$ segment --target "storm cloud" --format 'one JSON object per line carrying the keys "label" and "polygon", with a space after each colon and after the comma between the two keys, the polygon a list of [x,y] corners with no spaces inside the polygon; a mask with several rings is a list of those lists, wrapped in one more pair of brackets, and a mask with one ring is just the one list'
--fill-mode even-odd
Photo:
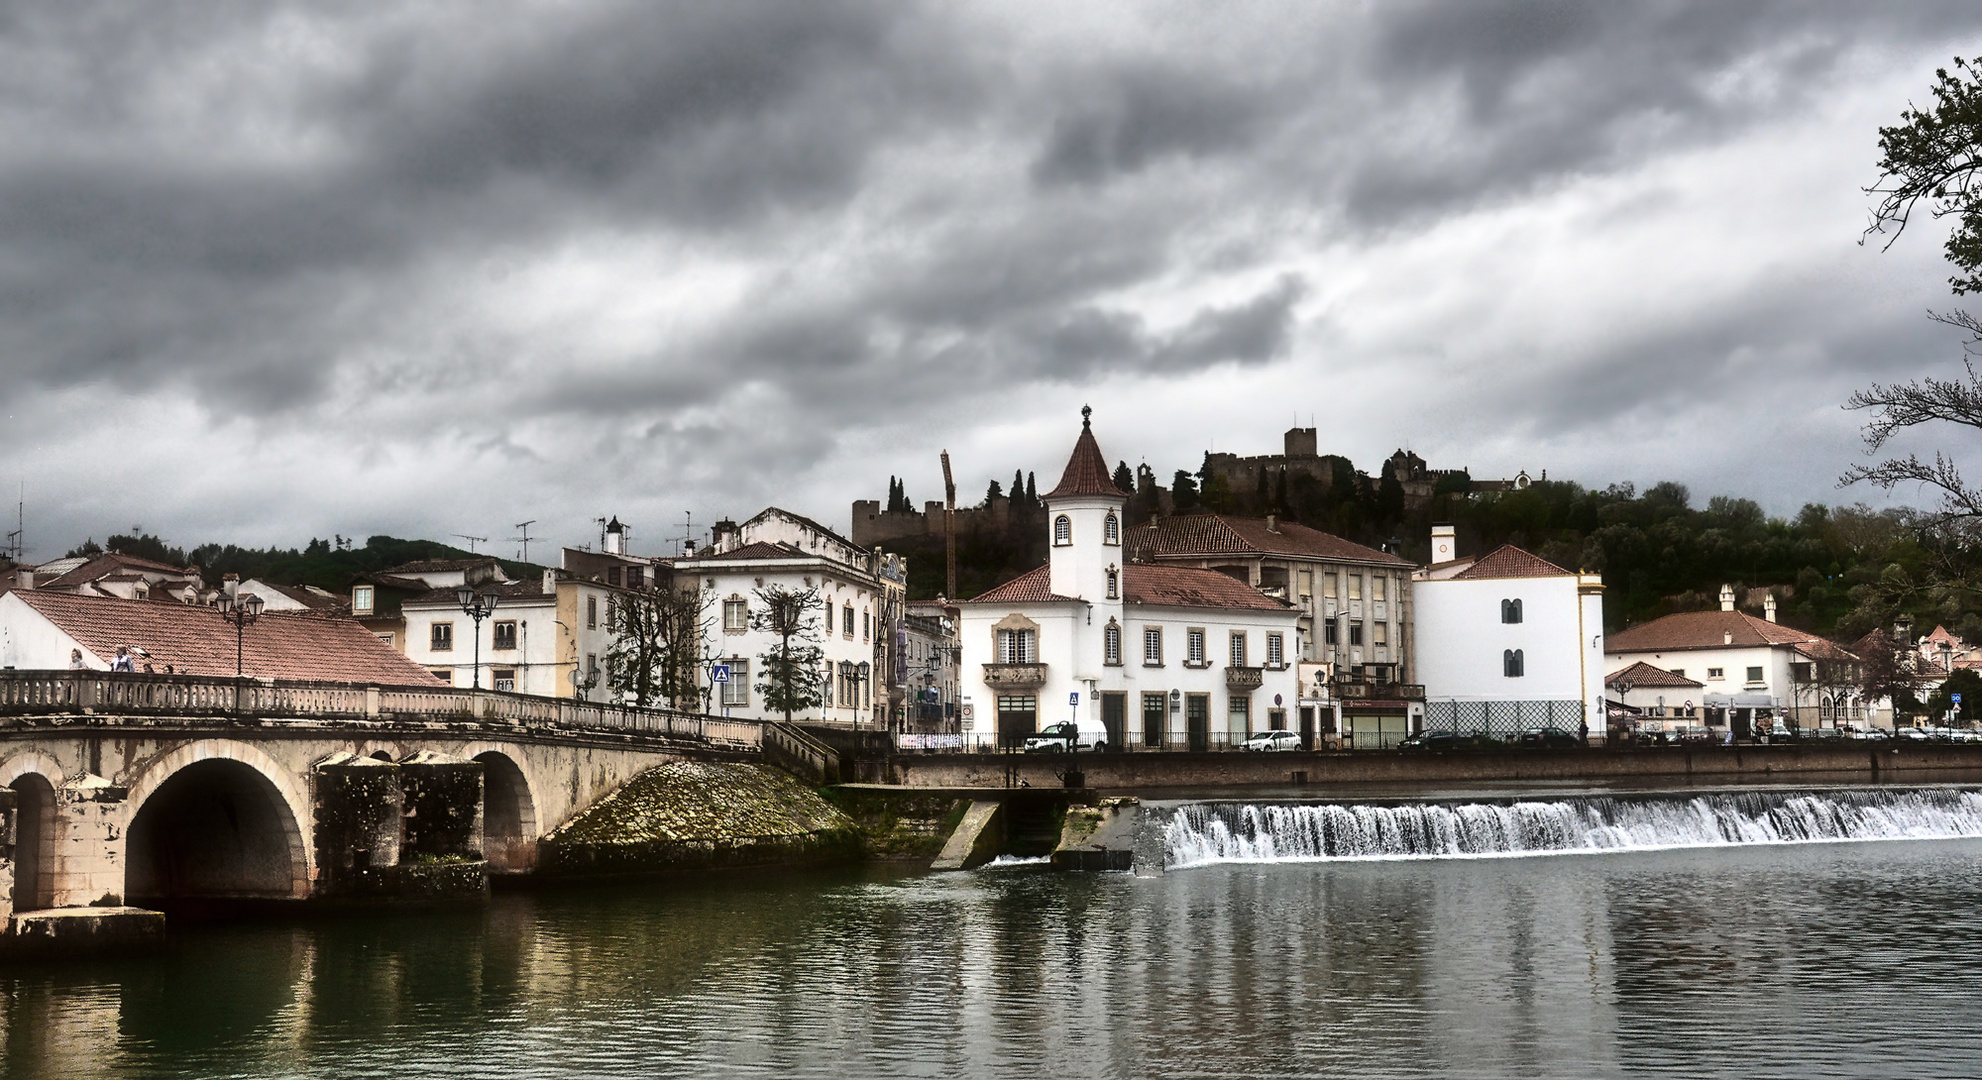
{"label": "storm cloud", "polygon": [[1086,402],[1109,457],[1191,469],[1205,448],[1268,453],[1293,421],[1317,423],[1324,447],[1369,465],[1399,445],[1480,475],[1542,470],[1594,484],[1665,479],[1758,498],[1775,513],[1839,496],[1832,479],[1857,455],[1854,419],[1835,407],[1856,386],[1958,365],[1960,343],[1921,317],[1947,301],[1933,238],[1911,236],[1886,254],[1857,245],[1877,133],[1982,26],[1974,5],[1479,3],[1237,5],[440,3],[404,7],[185,0],[139,6],[69,2],[0,7],[0,483],[26,483],[32,558],[137,522],[178,542],[299,543],[312,535],[505,535],[514,520],[575,544],[607,513],[635,522],[646,551],[698,520],[779,504],[843,526],[847,503],[904,474],[913,498],[937,493],[936,452],[950,448],[964,479],[1057,468]]}

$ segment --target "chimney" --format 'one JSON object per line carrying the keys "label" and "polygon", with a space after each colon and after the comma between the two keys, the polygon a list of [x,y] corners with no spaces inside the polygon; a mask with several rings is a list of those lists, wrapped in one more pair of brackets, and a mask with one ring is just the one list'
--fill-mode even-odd
{"label": "chimney", "polygon": [[711,543],[718,554],[734,550],[740,537],[739,526],[732,520],[724,519],[719,521],[711,528]]}
{"label": "chimney", "polygon": [[1777,600],[1772,591],[1765,595],[1764,604],[1764,616],[1766,620],[1773,623],[1777,621]]}
{"label": "chimney", "polygon": [[23,591],[32,591],[35,587],[35,571],[28,567],[19,567],[16,572],[16,587]]}
{"label": "chimney", "polygon": [[1438,564],[1453,561],[1456,557],[1456,528],[1450,524],[1434,524],[1431,529],[1431,563]]}
{"label": "chimney", "polygon": [[1269,533],[1277,533],[1277,515],[1273,513],[1266,514],[1266,528]]}
{"label": "chimney", "polygon": [[605,527],[602,546],[605,553],[619,555],[625,554],[625,528],[614,515]]}
{"label": "chimney", "polygon": [[1721,611],[1730,612],[1735,610],[1735,592],[1730,584],[1723,584],[1720,593]]}
{"label": "chimney", "polygon": [[222,584],[222,593],[230,599],[237,597],[240,580],[239,575],[235,573],[228,573],[223,575]]}

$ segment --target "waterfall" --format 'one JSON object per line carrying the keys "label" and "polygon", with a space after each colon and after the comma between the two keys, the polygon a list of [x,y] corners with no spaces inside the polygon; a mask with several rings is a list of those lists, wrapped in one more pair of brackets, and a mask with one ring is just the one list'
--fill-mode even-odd
{"label": "waterfall", "polygon": [[1948,789],[1745,792],[1678,797],[1590,798],[1500,803],[1300,804],[1199,803],[1177,807],[1164,830],[1164,865],[1174,869],[1221,862],[1276,862],[1345,859],[1471,857],[1825,841],[1982,837],[1982,792]]}

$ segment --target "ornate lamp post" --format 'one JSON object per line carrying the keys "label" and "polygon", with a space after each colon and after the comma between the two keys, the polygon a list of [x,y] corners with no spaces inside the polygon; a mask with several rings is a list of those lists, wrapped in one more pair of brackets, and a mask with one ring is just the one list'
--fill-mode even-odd
{"label": "ornate lamp post", "polygon": [[463,612],[471,618],[473,625],[474,647],[474,665],[471,676],[471,689],[479,689],[479,624],[494,613],[498,605],[498,595],[492,591],[477,592],[472,585],[464,584],[457,589],[457,601]]}
{"label": "ornate lamp post", "polygon": [[245,626],[255,623],[264,609],[264,601],[256,594],[250,593],[244,596],[221,596],[216,603],[223,618],[234,625],[237,631],[236,680],[243,676],[243,638]]}

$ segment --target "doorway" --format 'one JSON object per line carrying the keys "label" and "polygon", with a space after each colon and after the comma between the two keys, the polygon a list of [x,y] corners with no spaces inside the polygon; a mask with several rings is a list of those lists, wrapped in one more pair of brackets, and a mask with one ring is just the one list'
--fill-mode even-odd
{"label": "doorway", "polygon": [[1186,696],[1186,722],[1187,748],[1192,751],[1204,752],[1209,748],[1209,695],[1193,694]]}
{"label": "doorway", "polygon": [[1000,695],[997,700],[997,718],[1000,748],[1011,749],[1022,747],[1026,738],[1036,733],[1038,729],[1037,697],[1032,695]]}
{"label": "doorway", "polygon": [[37,773],[25,773],[10,785],[16,800],[16,842],[14,862],[14,878],[11,899],[14,913],[53,907],[55,804],[54,789],[47,779]]}
{"label": "doorway", "polygon": [[1125,730],[1126,694],[1117,692],[1106,692],[1101,695],[1102,722],[1106,732],[1107,748],[1112,749],[1122,749],[1125,745]]}
{"label": "doorway", "polygon": [[1300,736],[1304,750],[1313,750],[1315,743],[1315,710],[1313,706],[1301,706],[1299,710],[1300,724]]}

